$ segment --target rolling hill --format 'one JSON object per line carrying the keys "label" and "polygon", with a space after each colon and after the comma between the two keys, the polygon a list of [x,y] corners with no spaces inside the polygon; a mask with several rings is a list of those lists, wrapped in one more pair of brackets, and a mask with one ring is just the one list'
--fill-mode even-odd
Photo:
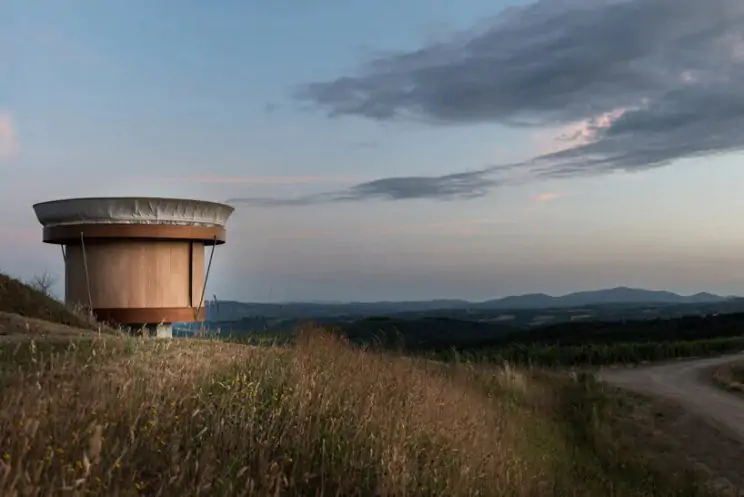
{"label": "rolling hill", "polygon": [[702,293],[686,296],[667,291],[655,291],[623,287],[609,289],[577,292],[561,296],[552,296],[542,293],[511,296],[479,302],[470,302],[458,299],[395,302],[391,301],[371,302],[321,303],[292,302],[286,303],[248,303],[233,301],[209,301],[207,307],[208,321],[229,321],[251,316],[292,319],[301,318],[322,318],[343,316],[354,317],[428,312],[445,309],[482,311],[487,310],[538,309],[595,306],[599,305],[662,304],[674,305],[687,304],[703,304],[725,302],[731,298],[707,293]]}

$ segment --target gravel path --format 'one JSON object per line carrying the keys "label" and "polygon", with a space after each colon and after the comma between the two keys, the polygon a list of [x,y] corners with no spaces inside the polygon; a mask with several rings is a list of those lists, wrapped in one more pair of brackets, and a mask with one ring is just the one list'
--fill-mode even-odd
{"label": "gravel path", "polygon": [[624,389],[673,401],[688,411],[711,425],[736,437],[739,441],[744,442],[744,398],[725,391],[715,386],[708,377],[710,371],[716,367],[733,362],[744,362],[744,353],[720,357],[692,360],[626,369],[604,369],[598,375],[601,380]]}

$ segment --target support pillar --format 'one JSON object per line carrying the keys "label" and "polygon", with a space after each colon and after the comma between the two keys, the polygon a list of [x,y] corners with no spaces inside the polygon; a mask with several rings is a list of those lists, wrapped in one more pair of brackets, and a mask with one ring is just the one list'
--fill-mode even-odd
{"label": "support pillar", "polygon": [[155,326],[155,337],[160,338],[173,338],[172,324],[168,323],[162,323]]}
{"label": "support pillar", "polygon": [[173,338],[172,323],[161,323],[159,324],[148,324],[141,326],[134,326],[129,328],[130,333],[133,333],[140,336],[145,336],[157,338]]}

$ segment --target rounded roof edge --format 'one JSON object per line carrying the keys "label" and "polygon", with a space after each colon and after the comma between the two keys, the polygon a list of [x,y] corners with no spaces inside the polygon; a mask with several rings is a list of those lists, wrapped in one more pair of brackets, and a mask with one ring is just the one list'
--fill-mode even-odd
{"label": "rounded roof edge", "polygon": [[43,227],[43,243],[60,244],[80,244],[82,239],[113,240],[163,240],[197,241],[203,242],[205,246],[220,245],[226,242],[226,229],[222,226],[215,225],[181,224],[110,223],[80,224],[73,224]]}
{"label": "rounded roof edge", "polygon": [[234,207],[221,203],[190,199],[155,197],[88,197],[86,198],[72,198],[41,202],[33,205],[38,220],[45,228],[61,226],[89,224],[126,224],[215,226],[224,227],[229,217],[234,212]]}

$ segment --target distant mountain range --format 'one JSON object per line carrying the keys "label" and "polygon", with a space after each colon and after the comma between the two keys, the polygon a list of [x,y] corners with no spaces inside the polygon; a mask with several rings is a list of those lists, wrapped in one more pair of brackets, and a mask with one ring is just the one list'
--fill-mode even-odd
{"label": "distant mountain range", "polygon": [[656,305],[709,304],[727,301],[733,298],[706,293],[702,293],[686,296],[666,291],[654,291],[623,287],[602,290],[577,292],[561,296],[552,296],[540,293],[512,296],[480,302],[470,302],[463,300],[438,300],[395,302],[369,302],[323,303],[295,302],[281,304],[267,303],[246,303],[231,301],[210,301],[207,309],[208,321],[225,321],[239,319],[249,316],[262,316],[276,318],[315,318],[337,316],[347,316],[351,317],[377,315],[424,312],[446,309],[458,309],[478,311],[492,310],[547,309],[615,305]]}
{"label": "distant mountain range", "polygon": [[623,287],[602,290],[577,292],[557,297],[539,293],[507,297],[475,304],[479,308],[499,309],[552,308],[614,304],[694,304],[720,302],[730,298],[707,293],[699,293],[688,296],[683,296],[669,291],[653,291]]}

